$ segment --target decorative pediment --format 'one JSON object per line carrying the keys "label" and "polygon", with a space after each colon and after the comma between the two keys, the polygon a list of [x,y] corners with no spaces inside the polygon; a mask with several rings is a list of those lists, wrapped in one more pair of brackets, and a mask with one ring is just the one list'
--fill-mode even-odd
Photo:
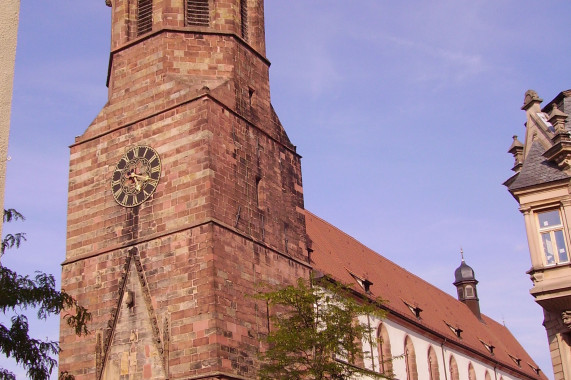
{"label": "decorative pediment", "polygon": [[560,169],[567,170],[571,168],[571,134],[567,129],[565,125],[568,115],[560,111],[554,102],[550,113],[549,122],[553,125],[554,131],[554,135],[552,139],[553,146],[542,155],[548,160],[557,164]]}
{"label": "decorative pediment", "polygon": [[153,308],[143,269],[136,248],[131,248],[128,253],[117,293],[117,306],[112,310],[111,317],[105,330],[97,334],[96,353],[96,372],[98,380],[108,380],[121,378],[125,376],[144,378],[167,378],[168,346],[169,339],[168,328],[168,318],[164,319],[163,334],[160,333],[156,315]]}

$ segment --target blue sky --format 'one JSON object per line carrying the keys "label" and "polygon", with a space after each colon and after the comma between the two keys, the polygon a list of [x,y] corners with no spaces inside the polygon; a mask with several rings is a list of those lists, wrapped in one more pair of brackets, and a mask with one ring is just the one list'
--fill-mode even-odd
{"label": "blue sky", "polygon": [[[525,272],[531,268],[523,221],[515,201],[501,184],[512,174],[513,158],[506,152],[514,134],[524,137],[524,113],[520,109],[526,89],[533,88],[547,101],[569,88],[570,30],[571,3],[562,1],[495,0],[469,1],[293,0],[266,0],[267,55],[271,63],[272,103],[302,159],[306,208],[353,236],[371,248],[454,296],[453,271],[460,263],[460,246],[476,274],[482,312],[499,321],[503,321],[551,379],[552,371],[541,311],[528,292],[532,284]],[[65,227],[69,144],[83,132],[107,100],[106,79],[109,48],[110,12],[103,0],[75,1],[22,1],[21,9],[6,190],[6,206],[16,208],[27,216],[27,221],[4,229],[27,231],[29,241],[19,250],[7,254],[2,263],[28,273],[38,269],[58,275],[65,255]],[[57,339],[57,320],[33,327],[39,335]]]}

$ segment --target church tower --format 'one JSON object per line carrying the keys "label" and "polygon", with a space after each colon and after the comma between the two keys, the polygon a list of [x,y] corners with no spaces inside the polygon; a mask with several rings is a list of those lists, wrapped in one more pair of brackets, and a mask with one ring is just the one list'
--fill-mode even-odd
{"label": "church tower", "polygon": [[108,72],[108,102],[87,129],[71,146],[68,204],[67,249],[62,271],[62,287],[93,313],[90,336],[77,338],[62,318],[60,337],[60,371],[67,371],[79,379],[246,379],[255,377],[260,339],[268,331],[267,306],[249,297],[260,283],[281,284],[310,276],[306,233],[300,158],[270,104],[269,62],[265,55],[263,0],[106,0],[112,16],[111,48]]}

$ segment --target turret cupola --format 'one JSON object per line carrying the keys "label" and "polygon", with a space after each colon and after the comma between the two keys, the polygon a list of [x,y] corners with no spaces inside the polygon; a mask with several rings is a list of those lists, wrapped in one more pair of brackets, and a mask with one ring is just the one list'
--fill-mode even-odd
{"label": "turret cupola", "polygon": [[466,264],[463,253],[461,249],[462,260],[461,264],[455,271],[455,281],[453,284],[457,287],[458,300],[466,304],[475,315],[481,320],[481,317],[477,292],[477,288],[476,286],[478,282],[475,277],[474,270]]}

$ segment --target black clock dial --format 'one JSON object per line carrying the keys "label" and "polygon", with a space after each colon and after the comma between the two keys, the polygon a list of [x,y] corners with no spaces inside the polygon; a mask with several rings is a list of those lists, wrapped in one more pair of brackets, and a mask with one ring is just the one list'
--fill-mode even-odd
{"label": "black clock dial", "polygon": [[127,207],[133,207],[139,205],[147,200],[154,192],[159,182],[161,171],[161,161],[157,152],[152,148],[148,146],[135,146],[126,152],[117,164],[112,178],[111,187],[114,198],[120,205]]}

